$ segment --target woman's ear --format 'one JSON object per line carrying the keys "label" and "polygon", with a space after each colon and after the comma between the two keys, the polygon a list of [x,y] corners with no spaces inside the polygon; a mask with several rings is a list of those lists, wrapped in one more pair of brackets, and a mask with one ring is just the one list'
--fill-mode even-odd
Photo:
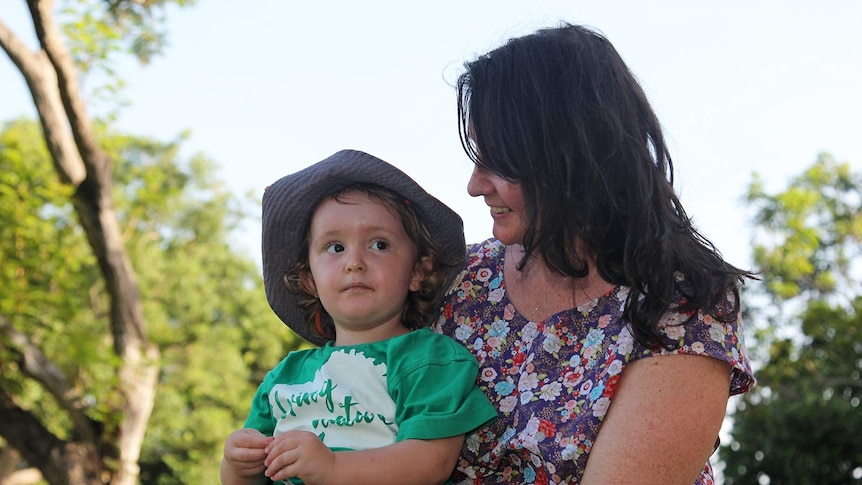
{"label": "woman's ear", "polygon": [[422,283],[433,270],[433,264],[430,258],[424,255],[416,264],[415,263],[412,277],[410,281],[409,290],[413,292],[420,291]]}

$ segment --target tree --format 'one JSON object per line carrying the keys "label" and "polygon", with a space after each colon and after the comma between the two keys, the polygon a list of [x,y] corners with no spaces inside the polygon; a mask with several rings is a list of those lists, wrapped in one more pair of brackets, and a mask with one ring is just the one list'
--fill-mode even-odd
{"label": "tree", "polygon": [[783,192],[768,194],[758,176],[751,184],[747,201],[756,209],[755,263],[764,270],[762,292],[750,301],[756,316],[766,321],[758,328],[758,346],[767,351],[755,391],[743,396],[734,417],[731,442],[721,448],[727,483],[820,484],[862,483],[862,376],[862,294],[860,256],[862,249],[862,174],[854,173],[848,163],[837,163],[829,154],[821,154],[813,165],[793,180]]}
{"label": "tree", "polygon": [[[242,423],[255,388],[265,372],[299,341],[268,309],[256,263],[229,247],[229,236],[247,218],[241,205],[212,174],[212,164],[200,155],[185,163],[175,160],[180,145],[117,135],[102,136],[102,145],[117,163],[114,171],[116,208],[125,244],[137,273],[150,339],[160,352],[156,405],[140,452],[143,483],[175,484],[216,482],[223,438]],[[25,371],[26,361],[37,355],[76,394],[84,419],[101,429],[109,429],[123,417],[114,393],[118,360],[111,352],[111,339],[106,337],[107,295],[94,257],[73,215],[68,188],[55,179],[37,124],[27,120],[9,123],[0,135],[0,237],[15,244],[4,245],[0,254],[0,312],[4,336],[0,338],[0,388],[60,441],[76,441],[73,417],[58,406],[50,394]],[[111,473],[110,451],[109,432],[93,438],[103,449],[105,473]]]}
{"label": "tree", "polygon": [[[40,48],[32,52],[4,24],[0,23],[0,45],[24,77],[32,95],[54,166],[62,183],[74,189],[71,194],[72,205],[96,260],[109,297],[109,316],[113,352],[118,358],[115,392],[122,411],[120,419],[107,430],[101,429],[84,412],[84,406],[74,389],[45,354],[33,342],[16,332],[4,316],[2,328],[7,338],[15,343],[22,372],[40,383],[72,420],[75,440],[61,440],[25,410],[19,407],[10,393],[0,392],[0,417],[4,438],[22,453],[29,462],[38,466],[50,483],[98,481],[104,469],[102,455],[117,460],[111,483],[132,485],[138,476],[137,460],[153,403],[157,374],[158,349],[148,340],[136,278],[125,249],[113,203],[111,161],[100,145],[80,92],[75,63],[54,20],[54,0],[28,0],[28,6]],[[108,2],[114,12],[134,11],[119,1]],[[103,450],[101,446],[112,442],[114,450]],[[110,14],[107,19],[120,18]]]}
{"label": "tree", "polygon": [[[39,46],[32,51],[0,20],[0,45],[26,80],[38,114],[41,132],[23,120],[6,126],[0,146],[0,234],[3,238],[0,291],[0,436],[51,484],[137,483],[141,459],[152,483],[203,483],[193,464],[216,462],[225,431],[237,426],[252,383],[261,377],[261,368],[297,343],[291,335],[264,338],[259,329],[269,315],[254,264],[231,252],[225,240],[237,219],[226,191],[207,177],[213,169],[201,156],[193,159],[186,170],[176,164],[178,143],[163,144],[111,132],[109,120],[89,117],[78,77],[101,70],[112,83],[109,55],[126,49],[145,61],[158,52],[163,39],[154,10],[166,0],[112,0],[69,3],[64,25],[57,24],[53,0],[27,1]],[[158,388],[161,402],[148,429]]]}

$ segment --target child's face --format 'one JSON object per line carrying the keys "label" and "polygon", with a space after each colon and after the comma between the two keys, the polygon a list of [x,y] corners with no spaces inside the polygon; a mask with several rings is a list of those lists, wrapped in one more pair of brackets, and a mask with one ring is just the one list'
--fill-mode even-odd
{"label": "child's face", "polygon": [[399,218],[378,201],[360,192],[346,192],[338,200],[326,199],[317,208],[312,217],[309,236],[309,264],[312,281],[306,281],[317,293],[323,306],[332,318],[336,328],[337,343],[345,333],[372,331],[377,339],[405,333],[400,317],[409,291],[418,291],[423,277],[420,265],[416,263],[417,256],[415,244],[408,237]]}

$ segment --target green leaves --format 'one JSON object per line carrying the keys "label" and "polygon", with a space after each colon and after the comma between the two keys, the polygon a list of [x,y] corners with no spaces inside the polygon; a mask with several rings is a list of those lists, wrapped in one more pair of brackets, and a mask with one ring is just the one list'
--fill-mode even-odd
{"label": "green leaves", "polygon": [[[266,302],[259,270],[249,255],[229,244],[232,231],[252,216],[215,176],[216,166],[203,155],[180,158],[182,137],[168,143],[103,130],[101,143],[114,159],[115,206],[141,292],[150,338],[161,350],[159,389],[140,460],[146,484],[218,483],[218,465],[225,436],[242,425],[255,390],[264,373],[300,342],[272,312]],[[27,119],[6,124],[0,132],[0,257],[0,314],[60,366],[73,387],[86,397],[88,417],[111,426],[117,421],[113,390],[118,362],[110,348],[107,319],[108,300],[96,263],[69,204],[70,190],[58,182],[37,124]],[[0,337],[0,383],[59,436],[68,436],[69,419],[38,384],[21,372]]]}
{"label": "green leaves", "polygon": [[819,298],[833,294],[840,288],[859,289],[858,278],[851,277],[853,258],[860,255],[860,239],[862,235],[862,215],[859,210],[862,196],[862,179],[859,174],[852,173],[848,163],[838,164],[829,154],[821,154],[815,163],[801,175],[793,179],[785,191],[772,195],[765,193],[761,179],[756,176],[749,188],[748,202],[758,211],[755,221],[758,226],[754,256],[755,263],[765,270],[764,281],[770,294],[780,301],[801,296]]}
{"label": "green leaves", "polygon": [[862,295],[860,262],[862,214],[862,176],[845,163],[837,163],[829,154],[821,154],[813,165],[792,180],[785,190],[769,195],[756,175],[750,186],[748,200],[756,210],[755,262],[763,269],[762,299],[756,291],[746,294],[758,337],[754,345],[767,355],[757,374],[758,384],[754,391],[742,397],[734,417],[731,443],[722,446],[720,454],[725,463],[726,484],[770,483],[777,484],[841,484],[862,482]]}

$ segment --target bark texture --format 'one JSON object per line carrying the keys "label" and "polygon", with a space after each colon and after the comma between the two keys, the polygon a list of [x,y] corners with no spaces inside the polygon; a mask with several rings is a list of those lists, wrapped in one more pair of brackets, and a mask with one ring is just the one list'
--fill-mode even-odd
{"label": "bark texture", "polygon": [[98,263],[110,300],[109,330],[113,341],[113,350],[119,358],[118,381],[112,401],[118,403],[115,411],[120,423],[111,425],[92,421],[85,413],[78,396],[61,371],[27,336],[17,331],[0,314],[0,336],[9,342],[21,372],[44,387],[68,414],[74,427],[73,439],[63,440],[54,435],[33,415],[17,403],[13,394],[0,390],[0,435],[52,484],[90,484],[135,485],[139,474],[138,460],[147,424],[152,411],[157,380],[159,351],[147,338],[136,277],[123,241],[112,197],[112,164],[104,150],[100,147],[79,89],[77,74],[70,54],[54,21],[54,0],[27,0],[39,46],[31,51],[0,18],[0,45],[23,76],[32,96],[54,166],[61,181],[74,187],[73,206]]}

